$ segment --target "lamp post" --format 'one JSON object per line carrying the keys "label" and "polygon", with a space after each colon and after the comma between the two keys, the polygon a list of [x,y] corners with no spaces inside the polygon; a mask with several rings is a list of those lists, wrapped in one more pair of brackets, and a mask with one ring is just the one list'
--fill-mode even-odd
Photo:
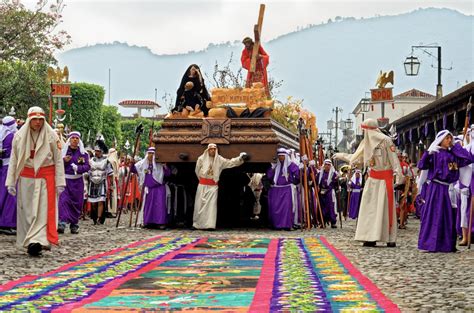
{"label": "lamp post", "polygon": [[[442,70],[441,63],[442,65],[441,58],[441,46],[433,45],[420,45],[418,46],[412,46],[412,55],[406,58],[404,65],[405,72],[407,76],[417,76],[419,71],[420,66],[420,62],[417,57],[413,56],[413,51],[416,49],[422,49],[424,52],[438,60],[438,81],[436,87],[436,98],[438,99],[442,97],[441,71]],[[428,52],[423,49],[437,49],[437,57]]]}
{"label": "lamp post", "polygon": [[332,129],[336,128],[335,127],[334,125],[335,123],[332,119],[327,121],[327,128],[329,131],[329,145],[333,144],[332,143]]}
{"label": "lamp post", "polygon": [[331,111],[336,114],[335,133],[335,147],[337,150],[338,142],[338,127],[339,121],[338,114],[343,112],[342,108],[338,107],[335,108]]}

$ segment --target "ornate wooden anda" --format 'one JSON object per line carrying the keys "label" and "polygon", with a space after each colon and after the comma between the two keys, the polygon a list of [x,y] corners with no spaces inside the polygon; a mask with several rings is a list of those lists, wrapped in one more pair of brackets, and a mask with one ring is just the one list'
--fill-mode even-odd
{"label": "ornate wooden anda", "polygon": [[222,119],[165,119],[159,132],[155,135],[153,140],[157,149],[155,154],[160,162],[195,162],[209,143],[216,143],[219,148],[219,153],[225,157],[233,157],[244,151],[250,154],[250,162],[271,162],[275,156],[276,150],[279,145],[298,149],[298,139],[296,134],[292,133],[287,129],[269,118],[256,118],[234,119],[226,118]]}

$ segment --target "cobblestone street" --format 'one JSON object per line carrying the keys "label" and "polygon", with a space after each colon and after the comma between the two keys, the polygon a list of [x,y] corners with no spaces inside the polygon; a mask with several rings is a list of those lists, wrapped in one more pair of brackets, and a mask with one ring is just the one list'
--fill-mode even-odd
{"label": "cobblestone street", "polygon": [[364,247],[352,240],[355,228],[355,221],[345,221],[343,228],[293,232],[256,229],[219,230],[211,232],[184,230],[157,230],[129,229],[123,226],[115,230],[115,219],[109,219],[105,226],[93,226],[90,221],[82,221],[79,235],[71,235],[68,231],[60,237],[60,247],[44,253],[43,258],[32,258],[27,256],[25,252],[16,249],[14,245],[14,237],[0,236],[0,258],[2,265],[0,276],[0,284],[28,275],[35,275],[50,271],[68,263],[138,241],[160,235],[172,237],[214,237],[229,238],[233,237],[260,238],[308,237],[322,235],[341,252],[366,276],[370,279],[404,312],[417,311],[474,311],[474,277],[468,269],[474,264],[474,254],[463,247],[457,253],[445,254],[420,253],[417,249],[418,220],[409,219],[408,230],[400,231],[396,249],[379,246],[375,248]]}

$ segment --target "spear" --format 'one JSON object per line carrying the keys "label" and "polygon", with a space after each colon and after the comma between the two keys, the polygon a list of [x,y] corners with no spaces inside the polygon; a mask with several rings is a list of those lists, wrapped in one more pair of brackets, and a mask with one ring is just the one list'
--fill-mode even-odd
{"label": "spear", "polygon": [[[309,166],[310,172],[310,176],[313,183],[314,189],[314,195],[316,200],[316,204],[313,205],[313,209],[315,210],[314,215],[315,213],[315,219],[317,222],[318,216],[317,212],[319,212],[322,225],[322,228],[325,228],[324,218],[322,213],[322,209],[320,203],[319,197],[319,193],[318,189],[319,187],[316,180],[316,176],[313,168]],[[310,150],[310,143],[308,138],[306,138],[306,150]],[[315,208],[317,205],[317,209]],[[312,158],[309,159],[312,160]]]}
{"label": "spear", "polygon": [[[471,195],[470,204],[471,202],[471,204],[469,212],[470,212],[468,227],[468,239],[467,248],[470,249],[471,245],[471,240],[472,234],[471,236],[472,230],[473,217],[474,209],[474,198],[472,194]],[[469,112],[472,107],[472,95],[469,99],[469,102],[467,106],[466,113],[466,120],[464,134],[464,138],[466,137],[467,131],[467,127],[469,122],[469,118],[468,116]]]}
{"label": "spear", "polygon": [[[136,136],[135,140],[134,149],[132,157],[133,161],[137,152],[140,140],[140,136],[143,132],[143,126],[141,122],[136,128],[135,131]],[[121,203],[121,204],[118,209],[118,214],[117,218],[116,229],[119,225],[120,219],[125,199],[126,189],[125,187],[122,192]],[[129,183],[131,174],[131,170],[129,170],[127,174],[126,182],[125,186],[127,187]]]}
{"label": "spear", "polygon": [[466,138],[468,128],[469,124],[469,119],[470,111],[472,107],[472,102],[471,104],[472,95],[469,99],[469,102],[466,109],[466,114],[464,127],[463,134],[463,139],[462,143],[464,143],[464,141]]}

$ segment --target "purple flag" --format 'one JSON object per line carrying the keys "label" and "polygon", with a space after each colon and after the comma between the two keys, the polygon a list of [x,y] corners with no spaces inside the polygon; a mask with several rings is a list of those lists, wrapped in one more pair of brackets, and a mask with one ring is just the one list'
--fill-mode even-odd
{"label": "purple flag", "polygon": [[443,118],[443,129],[446,129],[447,125],[447,117],[446,113],[444,113]]}
{"label": "purple flag", "polygon": [[412,129],[413,131],[412,127],[409,131],[408,136],[409,143],[413,142],[412,141]]}
{"label": "purple flag", "polygon": [[425,139],[428,135],[429,127],[427,122],[425,122],[424,131],[424,133]]}

